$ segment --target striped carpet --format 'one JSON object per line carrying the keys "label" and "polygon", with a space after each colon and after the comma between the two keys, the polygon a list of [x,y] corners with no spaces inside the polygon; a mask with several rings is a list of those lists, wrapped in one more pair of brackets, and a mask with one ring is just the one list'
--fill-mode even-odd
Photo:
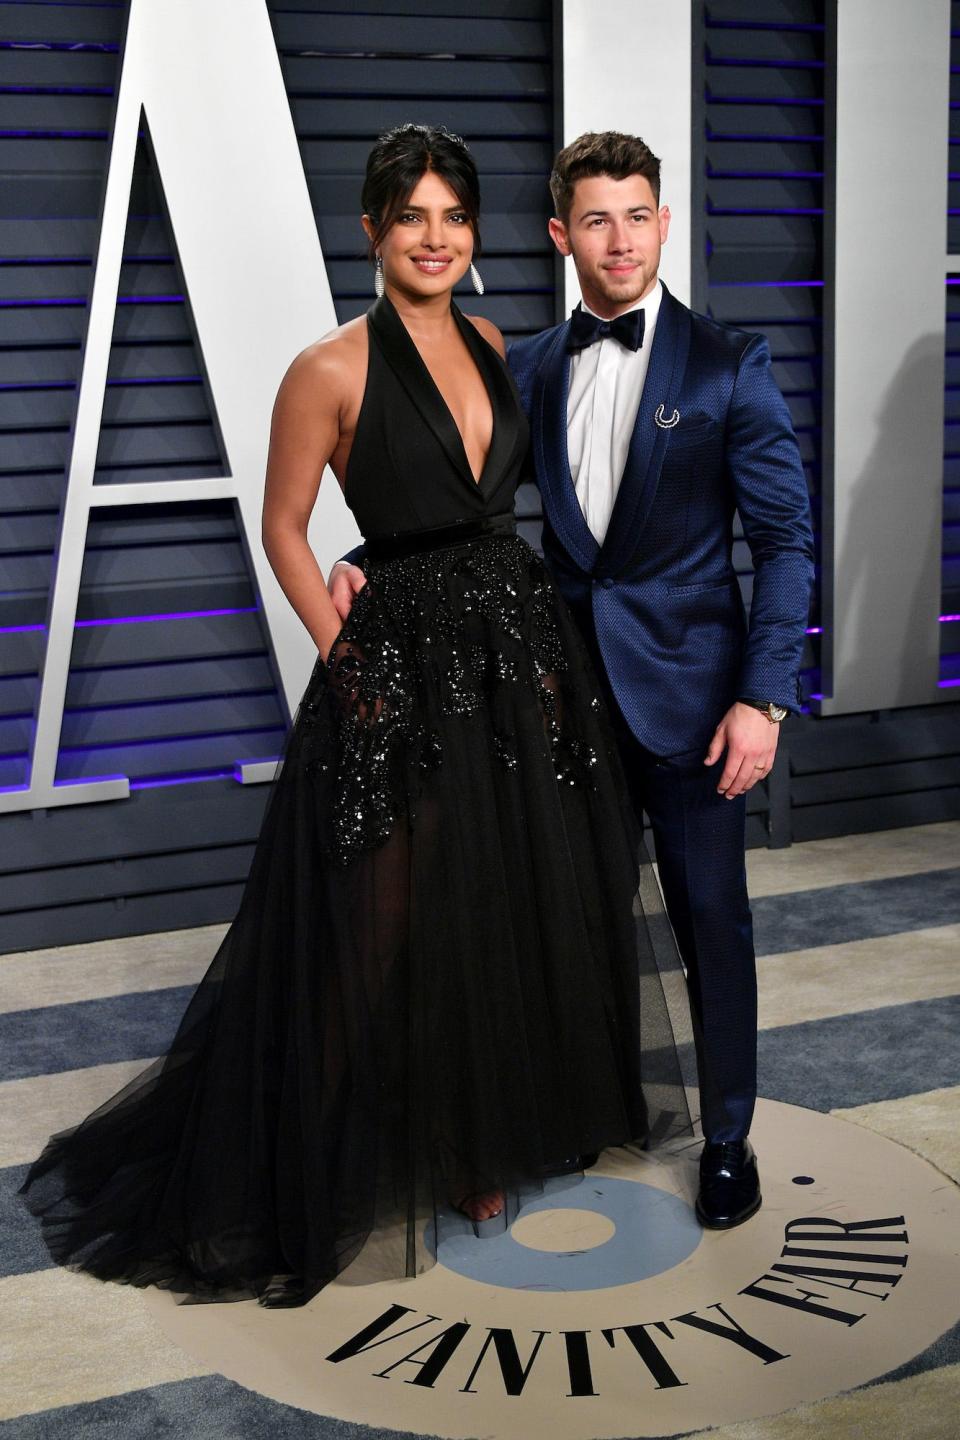
{"label": "striped carpet", "polygon": [[[279,1405],[199,1366],[159,1334],[137,1292],[93,1282],[50,1267],[34,1227],[13,1195],[48,1133],[70,1124],[115,1091],[165,1047],[192,987],[216,947],[223,928],[210,928],[0,957],[0,1360],[0,1433],[21,1440],[131,1440],[158,1435],[204,1439],[372,1440],[387,1433]],[[960,822],[811,843],[749,856],[761,989],[760,1090],[764,1096],[843,1116],[912,1148],[956,1180],[960,1175]],[[960,1425],[960,1326],[901,1369],[851,1393],[782,1414],[710,1431],[726,1440],[796,1440],[800,1437],[955,1440]]]}

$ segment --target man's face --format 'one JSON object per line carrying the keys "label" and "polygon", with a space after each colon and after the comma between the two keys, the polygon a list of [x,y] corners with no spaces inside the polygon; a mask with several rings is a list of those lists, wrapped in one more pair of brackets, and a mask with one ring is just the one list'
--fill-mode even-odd
{"label": "man's face", "polygon": [[662,244],[667,240],[670,217],[669,207],[658,208],[649,180],[637,174],[621,180],[602,175],[580,179],[575,185],[568,223],[552,218],[549,223],[550,234],[560,254],[573,256],[584,301],[591,310],[605,318],[613,318],[650,292],[656,281]]}

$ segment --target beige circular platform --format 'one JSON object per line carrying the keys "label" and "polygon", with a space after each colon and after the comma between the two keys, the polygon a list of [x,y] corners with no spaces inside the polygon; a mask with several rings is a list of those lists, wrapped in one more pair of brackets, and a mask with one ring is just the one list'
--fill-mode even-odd
{"label": "beige circular platform", "polygon": [[[925,1160],[871,1131],[830,1116],[768,1101],[759,1104],[753,1134],[761,1166],[765,1204],[755,1219],[731,1232],[694,1233],[689,1215],[696,1151],[669,1162],[610,1152],[580,1184],[521,1212],[509,1237],[458,1242],[456,1265],[475,1269],[472,1279],[440,1262],[418,1279],[363,1284],[357,1267],[299,1311],[269,1311],[254,1304],[178,1305],[164,1292],[145,1292],[145,1302],[167,1336],[195,1359],[257,1392],[316,1413],[413,1434],[517,1440],[548,1431],[553,1440],[665,1435],[766,1415],[860,1385],[916,1355],[960,1317],[960,1190]],[[649,1254],[633,1237],[621,1246],[630,1184],[649,1223]],[[510,1285],[510,1256],[529,1260],[521,1289]],[[657,1271],[656,1250],[667,1257],[666,1269],[632,1280],[630,1264]],[[579,1288],[560,1290],[566,1262]],[[616,1214],[604,1214],[610,1196],[617,1196]]]}

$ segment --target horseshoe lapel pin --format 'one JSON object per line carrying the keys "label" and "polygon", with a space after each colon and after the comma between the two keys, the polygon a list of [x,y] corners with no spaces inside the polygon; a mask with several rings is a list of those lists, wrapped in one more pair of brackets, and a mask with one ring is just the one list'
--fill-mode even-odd
{"label": "horseshoe lapel pin", "polygon": [[671,416],[667,419],[664,418],[664,406],[661,402],[655,413],[655,423],[659,428],[668,429],[672,429],[679,423],[680,415],[677,409],[673,410]]}

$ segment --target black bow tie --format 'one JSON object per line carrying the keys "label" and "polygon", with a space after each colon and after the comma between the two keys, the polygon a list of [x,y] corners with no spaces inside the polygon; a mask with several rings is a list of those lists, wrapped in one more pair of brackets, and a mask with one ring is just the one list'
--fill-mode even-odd
{"label": "black bow tie", "polygon": [[629,311],[609,321],[603,320],[578,307],[572,312],[567,343],[567,351],[579,351],[610,335],[634,353],[641,347],[644,335],[645,313],[643,308]]}

